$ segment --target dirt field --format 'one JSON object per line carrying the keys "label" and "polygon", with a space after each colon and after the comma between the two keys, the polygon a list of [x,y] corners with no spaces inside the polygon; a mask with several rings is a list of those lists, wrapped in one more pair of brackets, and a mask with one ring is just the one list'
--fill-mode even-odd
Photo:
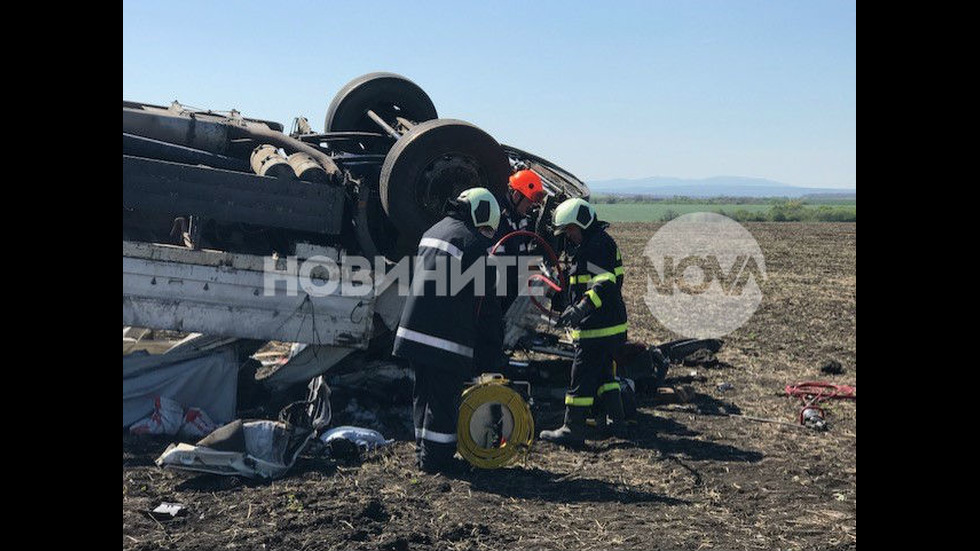
{"label": "dirt field", "polygon": [[[811,379],[856,385],[856,224],[745,224],[763,248],[768,275],[761,307],[747,324],[728,337],[718,359],[731,366],[672,367],[668,381],[681,382],[695,368],[699,376],[691,383],[699,394],[692,404],[640,408],[640,432],[633,442],[614,439],[592,443],[586,452],[573,452],[537,442],[526,466],[452,477],[419,474],[412,466],[413,443],[403,440],[358,462],[336,463],[303,458],[286,478],[266,484],[213,476],[194,476],[158,469],[152,463],[170,441],[123,438],[123,549],[455,549],[850,549],[856,547],[856,405],[841,401],[830,406],[828,433],[722,415],[719,411],[794,422],[799,401],[785,396],[784,385]],[[655,320],[642,301],[645,286],[643,246],[660,224],[617,224],[611,229],[624,254],[631,338],[658,343],[676,338]],[[142,513],[163,501],[179,502],[190,508],[190,515],[161,524]],[[538,429],[556,427],[562,412],[556,408],[534,412]],[[820,366],[831,359],[841,362],[845,375],[822,375]]]}

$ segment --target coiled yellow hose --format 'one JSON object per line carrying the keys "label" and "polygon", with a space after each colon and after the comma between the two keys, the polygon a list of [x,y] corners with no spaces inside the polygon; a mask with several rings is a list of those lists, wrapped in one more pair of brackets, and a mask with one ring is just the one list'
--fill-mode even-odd
{"label": "coiled yellow hose", "polygon": [[[461,456],[473,466],[486,469],[495,469],[509,464],[519,457],[523,458],[529,453],[534,437],[534,422],[529,406],[517,392],[508,386],[509,381],[499,374],[484,374],[477,380],[476,384],[464,390],[457,423],[458,450]],[[474,413],[483,405],[498,403],[509,412],[513,422],[513,427],[508,437],[499,447],[483,447],[474,440],[470,428]]]}

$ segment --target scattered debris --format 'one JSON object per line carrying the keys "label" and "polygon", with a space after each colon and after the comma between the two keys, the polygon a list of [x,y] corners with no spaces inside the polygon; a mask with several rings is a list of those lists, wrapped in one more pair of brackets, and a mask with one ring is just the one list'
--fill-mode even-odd
{"label": "scattered debris", "polygon": [[152,355],[165,353],[175,345],[179,343],[180,339],[171,338],[173,332],[165,331],[154,331],[147,328],[127,326],[129,327],[123,327],[123,355],[141,351]]}
{"label": "scattered debris", "polygon": [[840,362],[836,360],[829,360],[820,367],[820,371],[825,374],[832,375],[840,375],[845,373],[846,371]]}
{"label": "scattered debris", "polygon": [[856,400],[856,387],[844,385],[839,385],[819,381],[817,382],[802,382],[795,385],[786,385],[785,390],[787,395],[799,397],[803,404],[798,417],[798,424],[819,430],[827,430],[827,424],[825,418],[825,412],[818,404],[825,401],[836,399],[847,399]]}
{"label": "scattered debris", "polygon": [[342,438],[337,438],[326,444],[321,445],[322,451],[315,451],[314,454],[324,456],[334,460],[348,462],[355,462],[361,460],[362,449],[354,442],[350,440]]}
{"label": "scattered debris", "polygon": [[161,521],[173,520],[179,516],[184,516],[188,514],[188,512],[185,506],[178,503],[162,502],[157,507],[150,511],[146,511],[147,515],[156,520]]}
{"label": "scattered debris", "polygon": [[679,363],[696,352],[703,349],[707,350],[711,353],[717,353],[724,344],[722,340],[718,339],[699,339],[687,338],[664,343],[657,346],[657,347],[671,363]]}
{"label": "scattered debris", "polygon": [[703,367],[708,369],[719,368],[725,368],[732,367],[732,365],[717,359],[714,352],[706,348],[701,348],[686,356],[682,362],[684,366],[691,367]]}
{"label": "scattered debris", "polygon": [[658,387],[656,396],[654,398],[654,405],[679,404],[689,403],[695,398],[695,392],[692,386],[686,385],[675,387]]}
{"label": "scattered debris", "polygon": [[187,471],[270,479],[282,476],[294,463],[299,454],[313,436],[312,430],[278,421],[263,420],[246,422],[236,420],[214,431],[195,445],[183,444],[171,444],[155,462],[158,466]]}
{"label": "scattered debris", "polygon": [[805,407],[801,414],[803,425],[816,430],[824,431],[828,429],[826,421],[824,418],[822,409],[814,407]]}
{"label": "scattered debris", "polygon": [[319,438],[326,446],[330,457],[348,459],[367,451],[393,443],[395,439],[385,439],[383,435],[377,431],[370,429],[352,426],[340,426],[324,432]]}
{"label": "scattered debris", "polygon": [[244,421],[239,419],[218,428],[192,446],[184,443],[170,445],[155,461],[156,465],[182,470],[223,475],[235,475],[253,478],[273,479],[282,476],[292,467],[299,455],[330,419],[329,396],[330,390],[321,376],[310,381],[307,399],[287,404],[280,412],[278,421],[262,420]]}

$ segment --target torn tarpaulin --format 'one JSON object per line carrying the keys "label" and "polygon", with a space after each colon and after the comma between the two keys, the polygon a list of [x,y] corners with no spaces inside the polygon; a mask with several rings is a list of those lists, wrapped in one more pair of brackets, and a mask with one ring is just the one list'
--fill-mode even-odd
{"label": "torn tarpaulin", "polygon": [[148,416],[130,425],[130,433],[137,435],[147,434],[156,435],[178,435],[182,438],[191,440],[200,438],[212,432],[218,427],[201,408],[185,408],[178,402],[162,396],[157,396],[154,400],[154,411]]}
{"label": "torn tarpaulin", "polygon": [[298,456],[315,435],[329,423],[331,415],[329,400],[330,390],[322,376],[310,380],[307,400],[292,403],[282,409],[279,421],[263,420],[237,420],[215,430],[192,446],[185,444],[170,445],[156,461],[157,465],[183,470],[228,475],[238,475],[253,478],[279,478],[295,463]]}
{"label": "torn tarpaulin", "polygon": [[236,420],[214,431],[195,445],[181,444],[171,444],[155,462],[159,466],[189,471],[227,475],[237,475],[252,478],[276,478],[283,475],[294,463],[299,454],[314,435],[311,429],[289,424],[282,421],[259,420],[251,421]]}

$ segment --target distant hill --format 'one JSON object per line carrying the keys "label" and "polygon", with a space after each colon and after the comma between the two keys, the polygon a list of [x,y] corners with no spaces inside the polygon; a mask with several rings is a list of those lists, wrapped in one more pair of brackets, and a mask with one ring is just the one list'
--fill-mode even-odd
{"label": "distant hill", "polygon": [[784,197],[797,198],[816,195],[837,198],[856,198],[856,189],[798,187],[767,179],[723,176],[700,179],[687,179],[663,177],[655,177],[639,179],[618,179],[588,182],[592,194],[643,195],[662,197],[682,196],[689,197],[717,197],[721,196],[744,197]]}

